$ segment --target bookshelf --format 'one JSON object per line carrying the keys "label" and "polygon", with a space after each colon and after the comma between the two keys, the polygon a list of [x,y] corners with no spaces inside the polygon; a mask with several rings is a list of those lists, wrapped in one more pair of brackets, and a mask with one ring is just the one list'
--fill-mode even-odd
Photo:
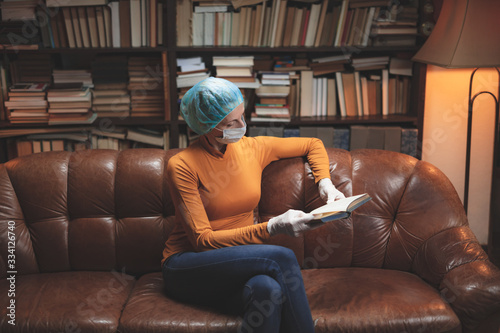
{"label": "bookshelf", "polygon": [[[187,144],[182,138],[187,132],[187,127],[184,121],[179,118],[178,106],[179,90],[177,86],[177,59],[201,56],[207,64],[213,76],[215,72],[210,60],[215,56],[234,56],[251,55],[257,58],[290,56],[294,58],[309,59],[349,53],[356,57],[399,56],[407,58],[416,52],[423,41],[420,35],[415,36],[416,40],[414,45],[375,46],[363,45],[278,46],[234,45],[220,45],[194,46],[185,41],[186,30],[191,31],[192,27],[186,27],[182,14],[194,13],[194,7],[203,3],[207,6],[210,1],[193,1],[183,0],[173,1],[157,0],[161,4],[163,40],[155,46],[127,47],[43,47],[40,36],[39,42],[42,46],[37,50],[22,50],[2,49],[2,59],[16,59],[19,55],[42,54],[48,55],[53,60],[73,68],[84,66],[89,60],[101,55],[108,56],[119,55],[143,57],[157,56],[161,58],[163,81],[163,116],[153,117],[110,117],[98,118],[90,124],[58,125],[36,124],[12,124],[6,119],[0,120],[0,157],[0,162],[4,162],[8,157],[6,152],[12,142],[27,137],[11,133],[35,133],[57,131],[89,130],[96,129],[133,129],[137,127],[167,132],[168,148],[175,148]],[[298,128],[302,126],[330,126],[344,128],[357,125],[376,126],[398,126],[418,129],[418,142],[421,142],[423,125],[423,105],[425,89],[425,65],[413,63],[413,74],[411,78],[411,91],[409,97],[408,108],[404,114],[347,116],[293,116],[289,122],[279,124],[272,122],[253,122],[247,113],[247,126],[280,126],[286,128]],[[293,8],[309,8],[313,5],[342,6],[342,0],[308,2],[268,0],[264,2],[271,11],[274,2]],[[236,10],[241,12],[243,8],[255,9],[257,5],[253,5],[241,7]]]}

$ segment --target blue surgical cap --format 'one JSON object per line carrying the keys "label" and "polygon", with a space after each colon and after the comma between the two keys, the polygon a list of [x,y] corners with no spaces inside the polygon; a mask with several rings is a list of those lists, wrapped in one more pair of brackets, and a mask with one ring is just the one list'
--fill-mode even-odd
{"label": "blue surgical cap", "polygon": [[210,77],[199,82],[186,92],[181,101],[180,109],[181,114],[188,125],[192,130],[201,135],[209,132],[227,116],[234,109],[243,102],[243,97],[239,88],[233,83],[227,80],[219,78]]}

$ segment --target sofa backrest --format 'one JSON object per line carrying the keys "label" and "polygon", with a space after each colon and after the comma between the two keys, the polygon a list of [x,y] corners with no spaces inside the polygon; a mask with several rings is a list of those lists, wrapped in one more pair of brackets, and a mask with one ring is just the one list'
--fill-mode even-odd
{"label": "sofa backrest", "polygon": [[[140,274],[149,271],[159,270],[161,255],[169,226],[168,221],[174,212],[164,175],[165,167],[169,157],[175,154],[176,150],[166,151],[155,149],[134,149],[121,152],[110,150],[89,150],[72,153],[64,152],[50,152],[26,156],[12,160],[0,166],[0,235],[7,234],[8,221],[16,221],[16,266],[19,274],[74,270],[125,270],[130,273]],[[2,250],[2,258],[5,266],[7,252]]]}
{"label": "sofa backrest", "polygon": [[[16,267],[19,274],[75,270],[118,270],[137,275],[160,270],[161,255],[165,241],[172,227],[174,211],[165,176],[165,170],[168,159],[180,150],[133,149],[120,152],[109,150],[91,150],[75,152],[52,152],[35,154],[15,159],[0,166],[0,275],[5,276],[7,269],[7,237],[9,226],[15,221],[16,253]],[[347,195],[369,193],[373,199],[353,213],[350,218],[332,223],[297,238],[279,236],[273,242],[293,249],[304,268],[352,266],[377,267],[411,270],[418,249],[425,240],[445,229],[464,226],[468,224],[459,199],[449,180],[432,165],[402,154],[377,150],[360,150],[351,152],[329,148],[331,176],[334,184]],[[291,208],[309,211],[323,204],[310,169],[304,158],[292,158],[272,163],[264,170],[262,184],[262,198],[256,211],[256,221],[264,221]]]}
{"label": "sofa backrest", "polygon": [[[354,266],[395,269],[406,271],[425,271],[432,268],[423,256],[425,252],[421,250],[425,241],[445,230],[452,229],[463,236],[465,242],[476,241],[468,226],[468,222],[461,202],[453,186],[446,176],[433,165],[403,154],[387,151],[366,149],[349,152],[344,150],[327,148],[330,160],[331,179],[338,189],[347,196],[365,193],[371,194],[372,200],[354,211],[350,218],[329,223],[325,226],[309,232],[298,238],[279,237],[273,242],[292,248],[303,268],[344,267]],[[291,208],[303,210],[308,212],[324,203],[320,198],[311,170],[305,160],[299,158],[275,162],[264,170],[262,185],[262,195],[259,207],[260,220],[264,221]]]}

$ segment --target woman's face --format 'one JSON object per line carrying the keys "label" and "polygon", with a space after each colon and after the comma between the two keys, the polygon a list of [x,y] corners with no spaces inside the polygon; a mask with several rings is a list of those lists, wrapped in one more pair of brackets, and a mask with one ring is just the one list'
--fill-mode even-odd
{"label": "woman's face", "polygon": [[213,146],[219,148],[223,146],[219,141],[223,136],[223,130],[229,129],[242,128],[246,126],[244,119],[244,105],[245,104],[241,103],[228,114],[217,126],[208,133],[209,140],[211,141]]}
{"label": "woman's face", "polygon": [[225,129],[236,128],[240,128],[245,126],[244,119],[244,111],[245,111],[243,103],[239,105],[234,109],[213,129],[215,130],[219,130],[220,134]]}

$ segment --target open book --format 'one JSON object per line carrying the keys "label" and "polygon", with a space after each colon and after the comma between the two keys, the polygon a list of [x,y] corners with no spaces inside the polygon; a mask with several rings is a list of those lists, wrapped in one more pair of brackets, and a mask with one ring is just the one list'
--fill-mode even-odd
{"label": "open book", "polygon": [[323,222],[327,222],[340,219],[346,218],[350,216],[353,211],[365,203],[372,199],[367,193],[353,196],[335,201],[315,209],[311,212],[315,217],[314,221],[320,220]]}

